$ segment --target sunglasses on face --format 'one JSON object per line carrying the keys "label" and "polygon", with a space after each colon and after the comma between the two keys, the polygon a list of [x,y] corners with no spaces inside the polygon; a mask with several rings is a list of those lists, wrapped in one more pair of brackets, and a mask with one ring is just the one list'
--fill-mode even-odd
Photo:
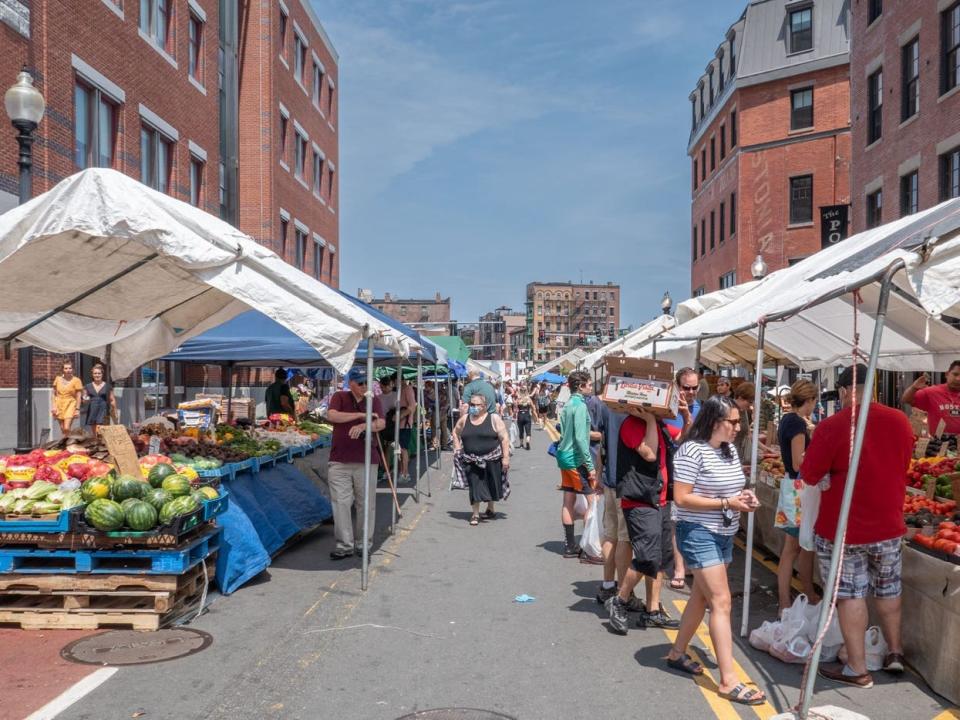
{"label": "sunglasses on face", "polygon": [[681,385],[681,389],[684,391],[689,392],[695,392],[699,390],[699,386],[693,386]]}

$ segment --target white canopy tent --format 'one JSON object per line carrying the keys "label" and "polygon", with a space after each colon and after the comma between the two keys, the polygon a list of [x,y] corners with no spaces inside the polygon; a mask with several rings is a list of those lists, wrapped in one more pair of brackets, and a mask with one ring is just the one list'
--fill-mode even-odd
{"label": "white canopy tent", "polygon": [[581,364],[584,368],[591,369],[601,362],[606,355],[618,353],[630,354],[653,338],[658,336],[676,326],[677,321],[672,315],[660,315],[637,329],[595,350],[583,358]]}
{"label": "white canopy tent", "polygon": [[158,192],[118,172],[106,169],[90,169],[69,177],[44,194],[0,216],[0,340],[37,346],[55,352],[81,351],[102,356],[109,345],[113,376],[125,377],[139,365],[167,353],[191,337],[253,307],[301,336],[340,372],[349,370],[359,343],[368,334],[377,343],[406,357],[417,345],[320,282],[299,271],[240,231],[206,212]]}
{"label": "white canopy tent", "polygon": [[677,324],[683,324],[703,314],[708,311],[728,304],[756,286],[759,281],[750,281],[741,284],[688,299],[679,304],[675,312]]}
{"label": "white canopy tent", "polygon": [[529,377],[534,377],[541,374],[551,372],[555,369],[570,370],[583,365],[583,359],[587,354],[585,350],[581,348],[575,348],[570,351],[560,356],[538,366],[527,373]]}

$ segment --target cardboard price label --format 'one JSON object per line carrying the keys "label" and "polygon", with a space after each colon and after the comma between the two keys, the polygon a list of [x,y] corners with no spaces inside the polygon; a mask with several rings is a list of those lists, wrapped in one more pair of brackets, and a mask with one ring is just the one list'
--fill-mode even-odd
{"label": "cardboard price label", "polygon": [[143,478],[135,446],[130,438],[126,427],[122,425],[101,425],[98,429],[117,468],[121,475],[128,475],[139,479]]}

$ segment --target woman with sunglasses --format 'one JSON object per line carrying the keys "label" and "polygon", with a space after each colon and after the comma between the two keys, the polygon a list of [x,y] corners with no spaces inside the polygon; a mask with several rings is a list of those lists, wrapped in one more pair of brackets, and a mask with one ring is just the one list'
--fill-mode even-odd
{"label": "woman with sunglasses", "polygon": [[676,540],[687,567],[693,572],[694,578],[690,599],[683,613],[678,634],[667,657],[667,663],[671,668],[694,675],[701,675],[704,669],[685,652],[704,616],[706,608],[710,608],[709,630],[720,672],[719,696],[738,704],[759,705],[766,701],[764,692],[741,684],[734,667],[731,621],[731,596],[726,568],[732,559],[733,538],[739,527],[739,512],[754,512],[760,504],[753,492],[744,489],[745,479],[734,443],[740,423],[740,410],[730,399],[714,396],[704,402],[686,440],[681,446],[674,459],[674,500],[677,506]]}
{"label": "woman with sunglasses", "polygon": [[468,414],[460,418],[453,432],[454,466],[461,483],[468,487],[472,511],[470,526],[477,526],[480,520],[480,504],[484,501],[488,504],[482,518],[492,520],[496,518],[495,502],[503,499],[504,488],[503,481],[505,473],[509,470],[510,454],[509,434],[500,415],[488,413],[487,400],[482,394],[475,394],[468,400]]}

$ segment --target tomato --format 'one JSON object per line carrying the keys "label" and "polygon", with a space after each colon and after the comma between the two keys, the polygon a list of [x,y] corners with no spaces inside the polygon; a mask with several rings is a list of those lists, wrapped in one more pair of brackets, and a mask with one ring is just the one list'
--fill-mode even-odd
{"label": "tomato", "polygon": [[945,543],[944,550],[949,554],[954,554],[958,547],[958,542],[954,541],[949,541]]}

